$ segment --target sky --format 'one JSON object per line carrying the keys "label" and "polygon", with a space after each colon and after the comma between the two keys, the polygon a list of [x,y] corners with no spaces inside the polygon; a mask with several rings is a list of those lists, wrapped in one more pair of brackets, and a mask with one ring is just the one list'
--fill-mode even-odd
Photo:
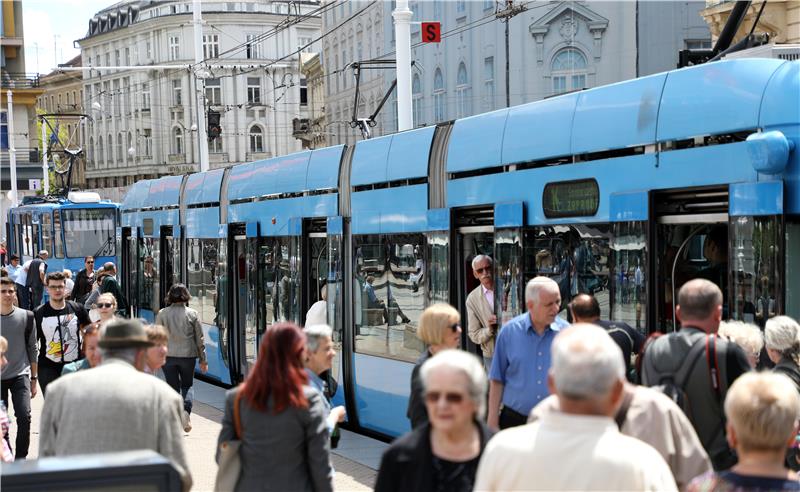
{"label": "sky", "polygon": [[47,74],[60,63],[66,62],[79,54],[80,50],[73,47],[73,41],[82,38],[88,30],[88,21],[98,11],[114,4],[117,0],[22,0],[26,72]]}

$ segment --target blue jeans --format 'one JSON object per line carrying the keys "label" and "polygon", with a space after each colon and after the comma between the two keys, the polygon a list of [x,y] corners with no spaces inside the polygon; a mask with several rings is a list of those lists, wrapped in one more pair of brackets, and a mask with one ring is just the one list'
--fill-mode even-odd
{"label": "blue jeans", "polygon": [[[0,397],[8,409],[8,393],[11,392],[11,400],[13,404],[17,426],[16,447],[16,459],[23,459],[27,457],[29,449],[30,437],[31,411],[31,381],[29,375],[20,375],[16,377],[2,380],[0,387]],[[8,440],[8,436],[3,436],[4,439]]]}
{"label": "blue jeans", "polygon": [[485,370],[486,370],[487,376],[490,372],[492,363],[492,357],[486,357],[484,356],[483,358]]}
{"label": "blue jeans", "polygon": [[187,413],[191,413],[193,404],[193,396],[192,389],[195,364],[197,359],[194,357],[173,357],[167,356],[166,362],[162,368],[166,381],[171,387],[181,394],[184,401],[184,409]]}

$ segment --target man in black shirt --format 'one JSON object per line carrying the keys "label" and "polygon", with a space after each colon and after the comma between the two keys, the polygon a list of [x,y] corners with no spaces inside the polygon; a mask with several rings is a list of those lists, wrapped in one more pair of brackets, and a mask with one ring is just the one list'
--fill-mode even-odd
{"label": "man in black shirt", "polygon": [[604,328],[610,336],[622,350],[626,366],[626,373],[631,380],[631,358],[639,353],[645,341],[644,335],[622,321],[608,321],[600,319],[600,308],[597,299],[587,294],[579,294],[570,302],[569,306],[573,323],[590,323]]}
{"label": "man in black shirt", "polygon": [[48,266],[46,261],[50,254],[45,250],[40,250],[37,256],[29,265],[27,269],[27,274],[26,285],[30,290],[30,303],[31,309],[34,309],[42,303],[45,276]]}
{"label": "man in black shirt", "polygon": [[49,384],[60,376],[64,365],[80,358],[80,330],[91,323],[88,313],[80,304],[65,299],[65,277],[62,271],[48,273],[45,280],[49,296],[49,302],[40,306],[34,311],[34,315],[39,343],[39,362],[38,366],[39,382],[43,396],[46,396],[46,389]]}
{"label": "man in black shirt", "polygon": [[74,287],[71,295],[73,300],[81,304],[83,304],[88,296],[91,292],[95,278],[94,266],[95,260],[93,256],[87,256],[85,259],[85,268],[80,270],[77,274]]}

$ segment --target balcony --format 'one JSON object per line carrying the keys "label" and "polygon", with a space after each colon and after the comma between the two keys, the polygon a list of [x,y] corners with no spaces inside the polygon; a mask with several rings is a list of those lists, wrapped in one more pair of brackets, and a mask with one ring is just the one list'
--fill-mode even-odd
{"label": "balcony", "polygon": [[39,74],[31,74],[7,72],[3,72],[2,77],[0,77],[0,84],[3,89],[27,89],[38,88],[40,84]]}

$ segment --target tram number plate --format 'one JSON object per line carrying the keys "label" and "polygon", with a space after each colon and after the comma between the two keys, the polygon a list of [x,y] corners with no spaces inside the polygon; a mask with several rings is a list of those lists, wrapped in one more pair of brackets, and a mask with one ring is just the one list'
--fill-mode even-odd
{"label": "tram number plate", "polygon": [[599,206],[599,187],[595,179],[579,180],[549,183],[545,185],[542,198],[542,204],[545,217],[554,218],[592,216],[596,214]]}

